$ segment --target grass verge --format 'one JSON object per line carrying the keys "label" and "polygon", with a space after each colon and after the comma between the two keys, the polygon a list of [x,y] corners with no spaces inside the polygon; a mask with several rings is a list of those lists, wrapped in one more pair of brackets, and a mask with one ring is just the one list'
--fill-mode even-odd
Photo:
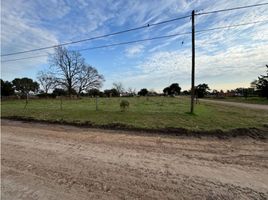
{"label": "grass verge", "polygon": [[[265,111],[248,109],[210,103],[208,102],[202,102],[196,105],[194,116],[189,114],[189,99],[185,98],[151,97],[149,98],[135,97],[129,98],[99,98],[98,105],[99,110],[97,112],[95,99],[91,98],[86,98],[78,100],[63,100],[63,110],[60,109],[60,100],[54,99],[47,99],[30,100],[25,110],[24,107],[25,101],[21,100],[1,101],[1,116],[4,118],[17,118],[56,122],[62,121],[68,123],[74,122],[78,124],[89,123],[96,126],[104,126],[113,124],[140,129],[151,129],[155,130],[160,129],[184,129],[194,131],[202,131],[219,130],[226,131],[239,128],[260,128],[268,124],[268,113]],[[130,108],[125,112],[121,112],[119,107],[121,99],[125,99],[130,102]]]}
{"label": "grass verge", "polygon": [[127,131],[130,133],[134,132],[135,134],[140,133],[147,133],[155,135],[158,134],[162,135],[175,136],[198,137],[196,138],[208,137],[212,137],[220,139],[227,139],[236,138],[247,137],[258,140],[268,140],[268,127],[266,126],[259,128],[240,128],[232,129],[227,131],[219,130],[197,131],[199,130],[189,130],[182,128],[164,128],[157,129],[139,128],[118,123],[113,123],[109,124],[101,125],[94,124],[88,121],[84,122],[73,121],[73,122],[68,121],[38,120],[33,118],[27,117],[21,117],[13,116],[11,117],[4,117],[4,119],[35,123],[43,123],[49,125],[53,124],[62,125],[69,125],[79,127],[93,128],[113,130]]}

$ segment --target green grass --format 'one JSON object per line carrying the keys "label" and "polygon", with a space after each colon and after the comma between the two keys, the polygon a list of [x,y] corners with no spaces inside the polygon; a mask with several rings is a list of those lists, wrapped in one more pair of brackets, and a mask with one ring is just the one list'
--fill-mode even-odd
{"label": "green grass", "polygon": [[223,98],[207,98],[209,99],[222,101],[235,102],[247,103],[256,104],[268,105],[268,100],[267,98],[257,97],[246,97],[248,98],[242,97],[227,97]]}
{"label": "green grass", "polygon": [[[77,121],[82,122],[89,121],[98,125],[114,123],[119,123],[133,126],[139,128],[184,128],[194,130],[204,130],[219,129],[226,130],[234,128],[260,127],[268,123],[268,112],[257,110],[258,111],[242,108],[230,107],[223,105],[219,105],[206,102],[196,105],[194,115],[189,114],[189,99],[185,98],[153,97],[146,98],[138,97],[131,97],[129,98],[99,98],[98,104],[99,110],[95,110],[95,98],[86,98],[78,100],[63,100],[63,110],[60,110],[60,100],[56,99],[30,100],[26,109],[24,109],[25,100],[13,100],[1,102],[1,113],[3,117],[17,116],[24,117],[32,117],[41,120],[62,120],[70,122]],[[121,99],[125,99],[130,102],[130,106],[127,112],[121,112],[119,105]]]}

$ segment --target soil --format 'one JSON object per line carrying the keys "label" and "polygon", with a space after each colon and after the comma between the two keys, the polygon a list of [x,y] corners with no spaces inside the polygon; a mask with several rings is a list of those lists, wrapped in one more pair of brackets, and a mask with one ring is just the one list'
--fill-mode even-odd
{"label": "soil", "polygon": [[248,137],[241,137],[222,139],[215,137],[196,137],[159,135],[147,134],[116,130],[108,130],[81,128],[72,126],[40,123],[36,123],[2,120],[1,129],[1,196],[3,200],[8,199],[12,200],[19,199],[25,200],[46,199],[54,200],[110,199],[268,199],[268,143],[266,139],[261,140]]}
{"label": "soil", "polygon": [[245,103],[237,102],[232,102],[217,100],[204,99],[200,99],[201,101],[206,102],[220,104],[231,106],[246,108],[258,110],[268,111],[268,105],[256,104]]}

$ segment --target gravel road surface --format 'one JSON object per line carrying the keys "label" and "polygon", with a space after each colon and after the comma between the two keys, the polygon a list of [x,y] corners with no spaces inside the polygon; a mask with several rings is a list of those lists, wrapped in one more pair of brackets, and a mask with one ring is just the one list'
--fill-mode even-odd
{"label": "gravel road surface", "polygon": [[200,101],[207,102],[211,103],[220,104],[231,106],[233,106],[245,108],[261,110],[265,110],[268,111],[268,105],[254,104],[246,103],[234,102],[230,102],[218,100],[201,99],[199,99]]}
{"label": "gravel road surface", "polygon": [[18,199],[27,200],[69,200],[108,199],[241,199],[268,199],[268,148],[267,141],[244,138],[237,138],[221,140],[216,138],[206,138],[155,136],[139,133],[80,128],[69,126],[18,122],[6,120],[2,120],[1,133],[1,158],[2,200],[14,200]]}

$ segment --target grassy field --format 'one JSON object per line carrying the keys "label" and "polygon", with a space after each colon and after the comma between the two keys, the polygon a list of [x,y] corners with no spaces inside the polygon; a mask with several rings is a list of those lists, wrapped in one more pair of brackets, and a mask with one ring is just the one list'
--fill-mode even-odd
{"label": "grassy field", "polygon": [[222,101],[235,102],[247,103],[256,104],[268,105],[268,100],[267,98],[257,97],[246,97],[248,98],[242,97],[227,97],[223,98],[207,98],[209,99]]}
{"label": "grassy field", "polygon": [[[47,120],[62,120],[70,122],[77,121],[82,122],[89,121],[95,124],[100,125],[115,123],[119,123],[133,126],[139,128],[184,128],[194,130],[204,130],[219,129],[226,130],[234,128],[260,127],[268,123],[268,113],[264,111],[258,110],[257,111],[243,108],[229,107],[222,105],[203,103],[196,105],[195,114],[193,115],[189,114],[189,98],[158,97],[132,97],[128,98],[99,98],[98,103],[99,110],[96,111],[95,98],[86,98],[78,100],[63,100],[63,110],[60,109],[60,100],[56,99],[41,100],[30,100],[25,110],[24,108],[25,100],[10,100],[1,102],[1,113],[3,117],[17,116],[28,117],[32,117],[36,119]],[[120,111],[119,103],[123,99],[130,101],[130,106],[128,110],[124,112]]]}

